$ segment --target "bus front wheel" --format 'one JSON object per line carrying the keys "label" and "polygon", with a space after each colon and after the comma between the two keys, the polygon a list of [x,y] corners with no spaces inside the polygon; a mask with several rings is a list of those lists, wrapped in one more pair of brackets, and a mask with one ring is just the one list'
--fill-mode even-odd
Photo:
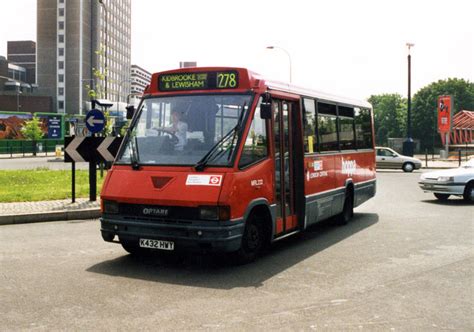
{"label": "bus front wheel", "polygon": [[249,263],[255,260],[260,253],[263,247],[264,239],[264,233],[261,220],[260,221],[254,213],[247,220],[243,235],[240,249],[232,254],[234,256],[236,264],[244,264]]}

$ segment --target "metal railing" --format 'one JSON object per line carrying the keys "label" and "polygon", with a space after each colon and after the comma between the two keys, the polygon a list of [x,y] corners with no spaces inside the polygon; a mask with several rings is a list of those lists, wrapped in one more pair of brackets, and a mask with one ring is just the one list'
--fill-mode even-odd
{"label": "metal railing", "polygon": [[36,152],[34,142],[30,140],[0,140],[0,156],[4,157],[8,157],[12,158],[19,155],[23,157],[33,155],[40,153],[43,155],[48,156],[48,152],[51,155],[55,155],[56,147],[58,145],[64,146],[64,140],[40,140],[36,142]]}

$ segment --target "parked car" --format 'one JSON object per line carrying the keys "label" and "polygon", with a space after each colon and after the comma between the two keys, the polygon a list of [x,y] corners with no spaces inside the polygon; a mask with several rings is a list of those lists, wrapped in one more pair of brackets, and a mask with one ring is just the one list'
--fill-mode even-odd
{"label": "parked car", "polygon": [[376,147],[376,165],[377,169],[401,169],[406,172],[411,172],[416,169],[420,169],[422,164],[422,163],[419,159],[407,156],[402,155],[390,148],[384,147]]}
{"label": "parked car", "polygon": [[458,168],[423,173],[420,178],[419,185],[423,191],[433,193],[436,198],[442,201],[446,201],[450,195],[462,196],[468,202],[474,202],[474,158],[472,158],[464,165]]}

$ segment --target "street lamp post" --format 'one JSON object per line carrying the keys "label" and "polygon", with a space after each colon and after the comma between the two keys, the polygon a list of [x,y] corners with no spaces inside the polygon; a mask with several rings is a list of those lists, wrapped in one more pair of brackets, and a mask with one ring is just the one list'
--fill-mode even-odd
{"label": "street lamp post", "polygon": [[122,80],[119,85],[119,90],[117,96],[117,115],[119,111],[119,110],[120,94],[121,96],[122,89],[122,85],[127,82],[131,82],[131,79],[124,79],[126,80]]}
{"label": "street lamp post", "polygon": [[277,46],[268,46],[265,48],[270,49],[279,49],[286,53],[288,57],[289,61],[289,81],[291,84],[292,80],[292,62],[291,57],[288,51],[285,49],[281,47]]}
{"label": "street lamp post", "polygon": [[412,138],[411,117],[411,58],[410,49],[415,45],[412,43],[405,43],[408,48],[408,58],[407,56],[408,64],[408,88],[407,111],[407,138],[403,145],[403,154],[409,156],[413,156],[414,152],[414,142]]}
{"label": "street lamp post", "polygon": [[105,79],[104,95],[105,99],[108,99],[108,13],[106,5],[105,6],[104,0],[98,0],[101,5],[105,13],[105,25],[104,29],[105,43],[105,54],[104,58],[105,76],[104,81]]}

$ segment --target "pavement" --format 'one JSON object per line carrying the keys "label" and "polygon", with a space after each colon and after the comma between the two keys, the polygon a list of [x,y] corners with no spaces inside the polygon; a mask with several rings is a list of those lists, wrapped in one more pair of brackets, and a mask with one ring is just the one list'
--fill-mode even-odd
{"label": "pavement", "polygon": [[[92,219],[100,217],[100,201],[91,202],[84,198],[79,198],[75,203],[71,203],[71,199],[62,200],[31,202],[0,203],[0,225],[40,222],[64,220],[71,220]],[[454,168],[458,167],[458,160],[432,160],[430,158],[426,161],[424,156],[414,156],[423,161],[422,169],[441,169]],[[3,169],[0,164],[0,169]]]}
{"label": "pavement", "polygon": [[78,198],[75,203],[71,203],[71,199],[33,202],[0,203],[0,225],[16,224],[38,222],[66,220],[94,219],[100,217],[100,205],[99,201],[92,202],[85,198]]}

